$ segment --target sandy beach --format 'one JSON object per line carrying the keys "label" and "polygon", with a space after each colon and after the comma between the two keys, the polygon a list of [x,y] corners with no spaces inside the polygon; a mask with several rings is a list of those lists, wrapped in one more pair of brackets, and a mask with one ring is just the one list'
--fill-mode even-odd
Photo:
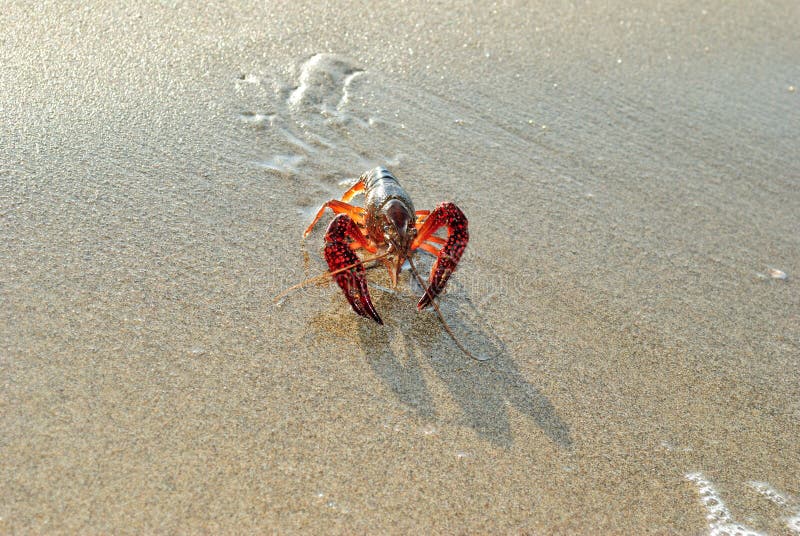
{"label": "sandy beach", "polygon": [[[335,533],[351,534],[721,534],[738,526],[763,534],[800,534],[800,35],[798,2],[484,2],[472,4],[396,2],[226,4],[89,2],[79,7],[10,2],[0,15],[0,390],[0,532],[7,534]],[[278,292],[328,269],[321,252],[329,213],[306,240],[301,236],[317,208],[377,164],[392,170],[422,210],[453,200],[469,218],[471,242],[439,306],[462,343],[487,361],[473,361],[458,350],[432,311],[415,311],[421,291],[406,271],[393,291],[385,269],[369,270],[372,297],[385,326],[356,316],[335,284],[310,286],[275,304]]]}

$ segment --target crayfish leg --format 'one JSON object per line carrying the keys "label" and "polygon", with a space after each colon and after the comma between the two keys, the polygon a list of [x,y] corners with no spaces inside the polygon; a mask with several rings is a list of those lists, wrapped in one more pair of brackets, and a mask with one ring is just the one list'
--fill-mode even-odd
{"label": "crayfish leg", "polygon": [[363,225],[366,213],[363,208],[351,205],[343,201],[332,199],[321,206],[314,218],[304,232],[303,237],[305,238],[313,229],[324,213],[326,208],[330,208],[335,214],[345,214],[347,215],[358,224]]}
{"label": "crayfish leg", "polygon": [[365,188],[365,183],[362,177],[354,185],[343,194],[341,200],[345,202],[348,202],[357,195],[364,192]]}

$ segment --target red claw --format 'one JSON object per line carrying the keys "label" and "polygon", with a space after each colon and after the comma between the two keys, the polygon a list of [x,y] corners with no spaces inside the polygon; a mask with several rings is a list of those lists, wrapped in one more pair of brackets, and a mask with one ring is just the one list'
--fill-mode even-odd
{"label": "red claw", "polygon": [[364,246],[368,242],[354,221],[347,214],[340,214],[330,223],[325,236],[325,257],[331,272],[337,271],[347,267],[350,267],[332,276],[344,293],[353,310],[359,315],[371,318],[379,324],[383,324],[371,301],[367,285],[365,268],[347,241],[348,236]]}
{"label": "red claw", "polygon": [[433,299],[441,293],[451,275],[454,271],[469,241],[468,222],[462,211],[454,203],[442,203],[431,213],[420,228],[412,248],[418,247],[426,240],[430,239],[437,230],[443,226],[448,227],[448,238],[439,253],[431,271],[429,285],[425,293],[416,306],[420,310],[430,306]]}

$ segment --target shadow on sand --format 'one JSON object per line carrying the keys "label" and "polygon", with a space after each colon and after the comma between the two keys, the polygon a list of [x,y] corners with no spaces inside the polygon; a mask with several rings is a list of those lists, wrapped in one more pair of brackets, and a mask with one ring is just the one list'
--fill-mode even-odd
{"label": "shadow on sand", "polygon": [[[419,358],[423,355],[462,410],[466,423],[482,437],[499,446],[510,447],[513,443],[508,410],[512,406],[528,417],[553,441],[562,448],[571,448],[572,442],[567,424],[559,418],[552,403],[521,374],[501,340],[492,334],[481,314],[468,297],[459,292],[449,293],[443,311],[449,324],[465,346],[475,353],[491,357],[488,361],[478,362],[464,355],[448,336],[434,312],[417,313],[410,297],[405,293],[384,299],[378,298],[376,305],[384,314],[385,327],[369,322],[358,322],[358,334],[362,348],[369,348],[367,360],[373,369],[403,403],[424,418],[436,418],[436,411],[432,396],[424,379]],[[389,340],[400,336],[404,343],[391,345]],[[392,347],[403,347],[398,355]]]}

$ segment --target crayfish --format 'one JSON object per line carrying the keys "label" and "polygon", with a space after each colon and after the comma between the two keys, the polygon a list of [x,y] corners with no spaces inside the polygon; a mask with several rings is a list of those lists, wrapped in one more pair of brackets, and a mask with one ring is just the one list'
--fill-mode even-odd
{"label": "crayfish", "polygon": [[[404,263],[408,259],[414,272],[421,284],[410,255],[416,250],[420,249],[435,256],[427,288],[416,306],[420,310],[432,305],[441,316],[434,299],[441,293],[457,265],[467,245],[469,238],[467,218],[455,204],[448,202],[439,204],[433,211],[424,210],[416,211],[410,197],[390,171],[383,167],[377,167],[361,175],[355,184],[343,194],[340,200],[333,199],[323,204],[302,236],[307,237],[328,207],[337,215],[328,226],[325,236],[325,257],[332,276],[357,314],[383,324],[382,320],[372,304],[367,284],[365,267],[355,252],[360,249],[378,255],[371,260],[380,260],[387,268],[394,288]],[[362,193],[365,198],[363,207],[351,205],[350,200]],[[434,234],[444,226],[449,234],[446,239]]]}

